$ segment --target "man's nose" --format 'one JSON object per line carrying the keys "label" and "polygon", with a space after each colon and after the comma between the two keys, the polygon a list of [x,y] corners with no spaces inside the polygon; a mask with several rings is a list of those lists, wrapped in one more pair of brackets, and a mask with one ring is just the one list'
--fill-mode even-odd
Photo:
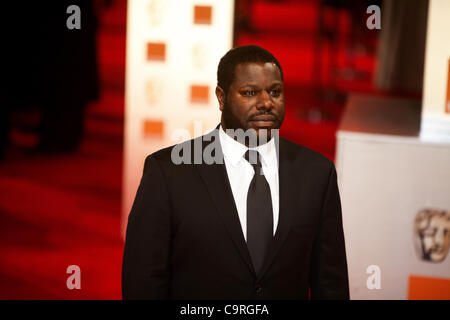
{"label": "man's nose", "polygon": [[264,109],[269,110],[273,108],[273,103],[271,95],[265,90],[263,90],[260,96],[260,100],[259,100],[257,105],[257,109]]}

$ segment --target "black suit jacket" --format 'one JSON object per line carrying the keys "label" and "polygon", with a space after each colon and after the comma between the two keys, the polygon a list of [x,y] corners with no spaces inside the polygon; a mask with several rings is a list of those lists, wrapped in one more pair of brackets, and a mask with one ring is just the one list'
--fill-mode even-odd
{"label": "black suit jacket", "polygon": [[[143,174],[128,221],[122,271],[123,299],[308,299],[308,288],[312,299],[348,299],[349,295],[346,257],[339,195],[334,164],[320,154],[279,137],[279,223],[260,275],[255,273],[243,234],[234,200],[224,164],[174,164],[171,160],[172,146],[156,152],[146,158]],[[193,146],[200,142],[203,149],[209,144],[208,140],[218,139],[217,129],[207,135],[184,143],[184,146]]]}

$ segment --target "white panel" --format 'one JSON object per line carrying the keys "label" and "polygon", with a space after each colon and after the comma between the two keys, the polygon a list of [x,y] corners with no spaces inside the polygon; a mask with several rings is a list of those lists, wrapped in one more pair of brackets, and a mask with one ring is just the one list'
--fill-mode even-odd
{"label": "white panel", "polygon": [[[395,98],[355,95],[350,97],[337,136],[337,172],[342,204],[343,220],[349,270],[350,292],[352,299],[406,299],[408,295],[408,283],[410,275],[441,278],[450,278],[450,253],[441,263],[423,261],[416,252],[414,230],[416,214],[424,208],[433,208],[450,211],[450,144],[425,142],[418,137],[419,111],[420,107],[415,101]],[[380,266],[381,273],[381,289],[369,289],[366,284],[369,275],[365,270],[372,265]]]}
{"label": "white panel", "polygon": [[[352,299],[407,299],[408,277],[413,274],[418,275],[450,278],[450,256],[440,263],[425,262],[418,258],[415,251],[413,230],[415,216],[421,210],[429,207],[450,210],[450,146],[422,143],[417,138],[401,139],[392,136],[362,135],[355,133],[340,133],[338,137],[340,153],[339,164],[339,179],[343,213]],[[369,290],[366,286],[367,277],[366,268],[371,265],[378,265],[381,269],[381,290]]]}
{"label": "white panel", "polygon": [[448,74],[450,57],[450,41],[448,41],[450,33],[450,1],[446,0],[429,0],[427,35],[425,58],[424,83],[421,134],[421,139],[427,141],[450,142],[450,114],[445,111],[447,83],[449,76]]}
{"label": "white panel", "polygon": [[[170,139],[177,130],[183,129],[192,134],[195,121],[201,125],[200,134],[210,131],[220,122],[220,110],[214,92],[217,81],[216,76],[217,66],[221,57],[232,47],[234,4],[234,0],[205,0],[201,1],[187,0],[128,0],[127,19],[126,78],[125,107],[124,167],[122,204],[123,220],[123,232],[125,231],[127,218],[142,174],[143,162],[146,156],[162,148],[179,142]],[[209,85],[209,100],[207,104],[190,103],[190,84]],[[147,42],[160,42],[166,44],[166,61],[147,61]],[[162,137],[143,137],[143,123],[144,119],[164,121],[164,133]],[[212,24],[194,24],[194,5],[203,5],[212,6]]]}

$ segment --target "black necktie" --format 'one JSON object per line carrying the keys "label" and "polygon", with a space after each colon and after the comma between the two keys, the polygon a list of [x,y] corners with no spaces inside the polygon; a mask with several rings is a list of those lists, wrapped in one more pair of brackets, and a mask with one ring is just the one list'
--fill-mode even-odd
{"label": "black necktie", "polygon": [[255,172],[249,187],[247,198],[247,243],[249,251],[256,273],[259,274],[265,258],[269,244],[273,236],[273,213],[270,186],[262,173],[262,169],[259,152],[252,150],[248,150],[245,155],[245,159],[253,166]]}

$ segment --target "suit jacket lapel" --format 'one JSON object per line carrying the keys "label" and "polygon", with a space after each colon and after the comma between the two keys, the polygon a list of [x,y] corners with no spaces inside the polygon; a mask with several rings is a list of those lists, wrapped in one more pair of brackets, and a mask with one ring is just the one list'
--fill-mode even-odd
{"label": "suit jacket lapel", "polygon": [[257,278],[257,282],[261,280],[273,262],[289,233],[291,222],[291,218],[296,209],[297,192],[296,188],[293,188],[295,178],[294,171],[295,173],[293,154],[290,153],[285,141],[278,138],[275,141],[277,145],[279,169],[279,219],[277,229],[268,251],[266,258],[260,273]]}
{"label": "suit jacket lapel", "polygon": [[[277,137],[275,141],[277,146],[279,169],[279,219],[277,229],[274,237],[269,247],[268,253],[260,273],[256,275],[247,246],[242,231],[237,210],[223,159],[223,154],[219,143],[216,144],[215,152],[219,152],[216,158],[222,159],[222,163],[209,165],[207,164],[196,165],[196,166],[217,209],[217,213],[224,223],[227,231],[241,257],[254,276],[260,281],[270,267],[288,235],[290,230],[291,218],[296,209],[297,191],[294,187],[295,181],[294,155],[290,152],[286,142]],[[203,139],[203,149],[216,139],[219,139],[217,129],[208,135],[206,139]],[[209,135],[213,135],[212,139]]]}
{"label": "suit jacket lapel", "polygon": [[[203,164],[195,166],[198,170],[217,209],[218,214],[222,220],[225,226],[227,231],[240,255],[245,262],[251,272],[255,275],[255,273],[249,252],[243,234],[237,210],[231,188],[228,178],[225,165],[223,161],[223,155],[219,142],[214,150],[219,153],[215,158],[219,158],[222,159],[222,164]],[[216,139],[219,141],[218,131],[214,130],[213,132],[207,135],[207,139],[212,138],[208,135],[213,135],[211,143]],[[203,140],[203,150],[211,142]]]}

